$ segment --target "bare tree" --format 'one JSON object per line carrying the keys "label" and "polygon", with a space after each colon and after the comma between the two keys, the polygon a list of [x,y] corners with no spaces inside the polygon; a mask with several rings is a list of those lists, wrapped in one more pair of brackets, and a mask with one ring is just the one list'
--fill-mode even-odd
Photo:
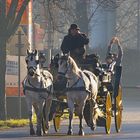
{"label": "bare tree", "polygon": [[108,10],[114,9],[119,7],[125,0],[96,0],[100,5],[101,6],[105,9]]}
{"label": "bare tree", "polygon": [[9,9],[8,13],[6,13],[6,0],[0,0],[0,61],[1,59],[0,68],[0,101],[0,118],[1,120],[5,120],[6,118],[6,103],[5,96],[6,98],[5,91],[5,80],[6,62],[6,43],[10,36],[14,34],[19,24],[20,24],[21,18],[25,10],[27,5],[30,0],[24,0],[17,14],[17,12],[16,12],[18,5],[19,0],[12,0]]}
{"label": "bare tree", "polygon": [[[106,10],[110,10],[118,8],[124,1],[125,0],[38,0],[38,4],[39,3],[44,7],[45,15],[45,21],[49,21],[46,24],[46,31],[48,32],[47,30],[52,30],[53,33],[57,33],[58,36],[58,34],[61,36],[67,33],[68,26],[72,23],[77,23],[80,27],[82,31],[87,33],[88,34],[90,32],[89,27],[89,25],[92,19],[97,11],[99,7],[103,7]],[[91,9],[90,6],[92,4],[96,3],[94,8]],[[38,13],[38,18],[39,20],[40,16]],[[35,17],[37,17],[36,15]]]}
{"label": "bare tree", "polygon": [[118,37],[119,35],[122,40],[123,44],[123,45],[128,47],[131,48],[139,48],[139,36],[138,38],[139,34],[139,14],[140,10],[138,6],[139,6],[140,2],[139,0],[135,0],[131,1],[132,0],[128,0],[124,2],[123,5],[121,5],[118,9],[117,14],[118,12],[117,17],[117,25],[116,30]]}

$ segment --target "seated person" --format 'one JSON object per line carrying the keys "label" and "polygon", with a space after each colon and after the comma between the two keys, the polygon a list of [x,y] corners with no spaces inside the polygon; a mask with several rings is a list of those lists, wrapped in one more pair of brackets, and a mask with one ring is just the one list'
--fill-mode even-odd
{"label": "seated person", "polygon": [[[108,45],[107,55],[105,61],[106,59],[106,63],[107,64],[103,65],[102,69],[103,67],[103,71],[111,73],[111,82],[107,87],[109,91],[113,91],[113,86],[111,85],[114,85],[115,79],[114,75],[116,67],[119,66],[120,68],[121,64],[123,55],[123,51],[121,47],[119,39],[117,37],[113,37],[110,42],[109,47]],[[111,53],[111,50],[113,46],[113,44],[116,44],[118,48],[118,52],[117,54]]]}
{"label": "seated person", "polygon": [[[123,55],[123,51],[121,46],[120,43],[119,39],[117,37],[113,37],[110,42],[109,46],[108,47],[107,53],[106,60],[107,67],[109,72],[113,72],[113,71],[116,65],[117,66],[121,66],[122,59]],[[117,54],[111,53],[111,51],[113,44],[116,44],[118,48],[118,53]]]}
{"label": "seated person", "polygon": [[105,70],[108,72],[112,72],[110,73],[114,74],[114,69],[116,62],[114,56],[116,54],[113,54],[109,53],[105,60],[106,60],[106,65]]}
{"label": "seated person", "polygon": [[81,64],[81,61],[84,59],[85,55],[85,49],[86,51],[85,44],[86,46],[89,42],[89,41],[88,37],[85,34],[80,32],[80,27],[79,29],[78,25],[74,24],[71,24],[70,29],[69,27],[68,33],[64,38],[61,45],[61,49],[64,55],[65,54],[70,53],[71,57],[73,57],[73,59],[77,62],[75,63]]}
{"label": "seated person", "polygon": [[44,63],[45,65],[46,60],[45,55],[45,53],[41,52],[39,54],[39,64],[40,68],[45,68]]}

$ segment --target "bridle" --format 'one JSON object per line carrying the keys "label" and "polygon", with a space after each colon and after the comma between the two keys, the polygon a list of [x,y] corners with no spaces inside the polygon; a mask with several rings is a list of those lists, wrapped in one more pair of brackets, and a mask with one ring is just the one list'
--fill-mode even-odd
{"label": "bridle", "polygon": [[[67,61],[66,64],[66,70],[63,72],[58,72],[58,75],[65,77],[66,73],[67,73],[70,67],[69,63]],[[64,59],[63,59],[61,60],[66,60]]]}
{"label": "bridle", "polygon": [[66,71],[64,72],[58,72],[58,74],[64,77],[65,77],[66,74],[69,68],[67,67]]}
{"label": "bridle", "polygon": [[[35,60],[36,65],[34,66],[28,66],[28,63],[29,59],[28,61],[26,57],[27,68],[28,74],[32,76],[34,75],[34,74],[38,76],[37,71],[36,73],[37,67],[38,64],[39,66],[39,60]],[[31,56],[31,60],[33,60],[33,56]],[[33,75],[30,73],[33,72]],[[32,55],[32,54],[31,53],[31,55]]]}

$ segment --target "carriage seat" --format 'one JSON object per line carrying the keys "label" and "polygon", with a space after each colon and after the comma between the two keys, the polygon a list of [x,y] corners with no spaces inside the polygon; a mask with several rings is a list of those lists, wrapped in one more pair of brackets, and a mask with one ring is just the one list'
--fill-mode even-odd
{"label": "carriage seat", "polygon": [[100,67],[100,65],[99,56],[96,54],[88,54],[90,55],[86,55],[84,59],[80,61],[80,65],[81,69],[85,69],[91,71],[97,76],[98,76],[99,72],[98,67]]}

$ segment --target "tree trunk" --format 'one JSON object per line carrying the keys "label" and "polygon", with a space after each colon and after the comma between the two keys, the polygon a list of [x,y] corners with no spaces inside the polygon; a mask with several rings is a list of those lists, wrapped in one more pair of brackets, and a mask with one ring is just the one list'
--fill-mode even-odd
{"label": "tree trunk", "polygon": [[10,1],[13,3],[10,5],[10,9],[8,15],[6,15],[6,0],[0,0],[0,120],[6,120],[7,114],[6,102],[5,85],[5,81],[6,63],[6,41],[9,39],[11,35],[13,35],[17,28],[20,23],[22,16],[25,10],[27,5],[30,0],[24,0],[21,7],[16,15],[17,6],[18,2],[18,0],[14,0]]}
{"label": "tree trunk", "polygon": [[0,38],[0,120],[6,120],[7,115],[6,102],[5,86],[5,81],[6,65],[6,43],[5,38],[4,40],[1,36]]}

